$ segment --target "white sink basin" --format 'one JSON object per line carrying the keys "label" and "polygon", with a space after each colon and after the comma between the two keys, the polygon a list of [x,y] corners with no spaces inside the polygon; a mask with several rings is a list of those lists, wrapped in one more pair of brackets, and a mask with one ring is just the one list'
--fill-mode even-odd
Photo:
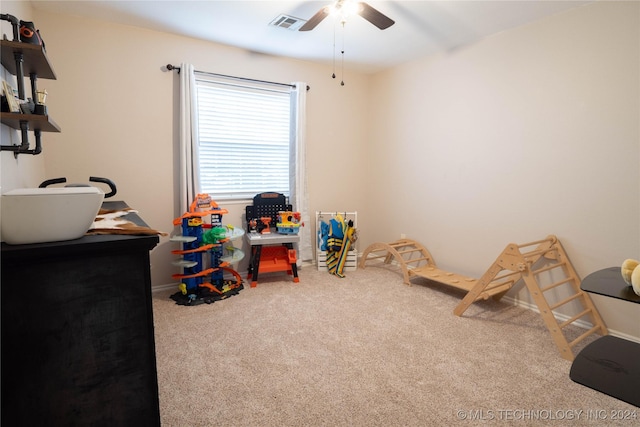
{"label": "white sink basin", "polygon": [[104,198],[104,192],[96,187],[64,187],[62,188],[33,188],[12,190],[2,195],[0,201],[1,213],[0,220],[2,241],[8,244],[23,244],[70,240],[80,238],[88,231],[98,212]]}

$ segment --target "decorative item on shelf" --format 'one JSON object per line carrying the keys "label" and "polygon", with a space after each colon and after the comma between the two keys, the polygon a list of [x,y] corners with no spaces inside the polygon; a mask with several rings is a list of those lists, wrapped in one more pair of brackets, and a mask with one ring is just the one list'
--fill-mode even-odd
{"label": "decorative item on shelf", "polygon": [[33,114],[35,110],[35,105],[32,99],[28,98],[26,101],[20,100],[20,105],[21,113],[26,114]]}
{"label": "decorative item on shelf", "polygon": [[40,34],[39,30],[35,28],[34,22],[20,20],[20,30],[19,28],[20,36],[20,41],[26,43],[38,45],[42,45],[43,49],[46,48]]}
{"label": "decorative item on shelf", "polygon": [[3,92],[6,99],[7,104],[9,112],[16,113],[20,113],[21,110],[13,88],[7,81],[3,81],[2,86],[3,84]]}
{"label": "decorative item on shelf", "polygon": [[46,115],[47,113],[47,106],[45,105],[47,94],[48,94],[46,90],[37,90],[36,93],[36,102],[34,112],[35,114]]}

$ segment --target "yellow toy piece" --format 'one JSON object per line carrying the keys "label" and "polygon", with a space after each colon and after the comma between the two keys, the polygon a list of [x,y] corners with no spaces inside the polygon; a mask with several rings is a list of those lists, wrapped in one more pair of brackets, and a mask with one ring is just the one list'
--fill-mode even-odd
{"label": "yellow toy piece", "polygon": [[640,261],[632,259],[626,259],[623,263],[621,267],[621,273],[624,280],[627,284],[631,285],[634,292],[640,297]]}
{"label": "yellow toy piece", "polygon": [[189,218],[187,222],[188,222],[188,226],[193,227],[199,226],[203,225],[203,220],[200,218]]}

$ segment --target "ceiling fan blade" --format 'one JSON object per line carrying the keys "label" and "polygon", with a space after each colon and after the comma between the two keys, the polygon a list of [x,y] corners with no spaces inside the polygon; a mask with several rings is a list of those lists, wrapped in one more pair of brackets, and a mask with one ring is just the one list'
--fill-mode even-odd
{"label": "ceiling fan blade", "polygon": [[304,25],[299,28],[299,31],[309,31],[313,29],[323,20],[329,15],[329,7],[323,7],[307,21]]}
{"label": "ceiling fan blade", "polygon": [[359,2],[360,10],[359,15],[380,29],[383,30],[393,25],[396,22],[377,10],[371,6],[364,2]]}

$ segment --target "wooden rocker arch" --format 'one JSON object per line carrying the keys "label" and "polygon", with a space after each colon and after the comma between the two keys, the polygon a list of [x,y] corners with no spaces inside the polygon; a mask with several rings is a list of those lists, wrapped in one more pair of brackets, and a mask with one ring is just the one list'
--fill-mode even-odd
{"label": "wooden rocker arch", "polygon": [[[390,264],[393,260],[400,266],[403,275],[404,283],[411,286],[411,278],[418,276],[469,292],[472,290],[477,281],[476,279],[439,269],[430,253],[425,246],[414,240],[408,239],[401,239],[391,243],[374,243],[365,250],[360,261],[360,268],[365,268],[366,262],[376,259],[383,259],[384,264]],[[476,296],[476,300],[489,298],[500,299],[502,295],[507,292],[513,283],[505,282],[488,290],[484,290]]]}
{"label": "wooden rocker arch", "polygon": [[[401,266],[405,284],[411,285],[409,272],[413,269],[425,265],[435,267],[435,263],[429,251],[422,244],[410,239],[402,239],[391,243],[375,243],[366,248],[361,258],[360,264],[360,268],[365,268],[366,261],[377,259],[384,258],[384,264],[390,264],[393,259]],[[385,252],[381,256],[379,252]]]}

